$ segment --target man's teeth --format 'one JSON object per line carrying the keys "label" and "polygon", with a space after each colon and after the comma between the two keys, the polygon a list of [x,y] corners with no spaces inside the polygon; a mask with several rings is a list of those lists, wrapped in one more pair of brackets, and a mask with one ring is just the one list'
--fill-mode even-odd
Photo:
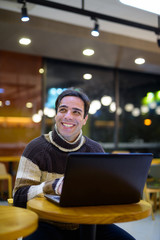
{"label": "man's teeth", "polygon": [[74,125],[72,124],[67,124],[63,123],[64,126],[68,127],[72,127]]}

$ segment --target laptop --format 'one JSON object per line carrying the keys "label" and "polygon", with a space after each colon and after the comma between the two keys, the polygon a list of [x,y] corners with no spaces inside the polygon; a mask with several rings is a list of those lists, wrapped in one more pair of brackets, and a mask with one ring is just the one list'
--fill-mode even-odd
{"label": "laptop", "polygon": [[139,202],[141,198],[143,193],[143,189],[147,178],[150,165],[153,157],[151,153],[125,154],[92,153],[69,153],[67,158],[67,162],[63,186],[61,196],[44,194],[48,200],[58,204],[63,207],[86,206],[108,205],[123,204],[127,204]]}

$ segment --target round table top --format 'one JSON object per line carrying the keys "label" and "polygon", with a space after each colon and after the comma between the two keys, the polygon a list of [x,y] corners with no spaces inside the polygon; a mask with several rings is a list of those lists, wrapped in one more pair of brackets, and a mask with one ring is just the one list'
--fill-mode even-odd
{"label": "round table top", "polygon": [[9,206],[0,206],[0,239],[3,240],[14,240],[18,238],[23,236],[24,237],[29,235],[37,229],[38,225],[38,218],[37,214],[27,209],[17,207]]}
{"label": "round table top", "polygon": [[119,205],[94,206],[84,207],[60,207],[54,203],[50,202],[45,198],[36,198],[29,200],[27,204],[27,208],[37,213],[40,219],[44,219],[56,221],[61,222],[71,223],[88,224],[107,224],[125,222],[139,220],[148,217],[151,213],[151,205],[145,201],[141,200],[141,201],[135,204]]}

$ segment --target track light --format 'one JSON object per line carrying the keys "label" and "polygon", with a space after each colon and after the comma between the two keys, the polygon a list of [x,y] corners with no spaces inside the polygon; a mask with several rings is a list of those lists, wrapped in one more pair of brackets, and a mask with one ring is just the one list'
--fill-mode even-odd
{"label": "track light", "polygon": [[96,19],[95,20],[95,25],[92,31],[91,30],[91,35],[95,37],[98,37],[99,35],[99,25]]}
{"label": "track light", "polygon": [[26,1],[24,1],[23,3],[22,10],[21,8],[22,12],[21,21],[26,22],[30,20],[30,18],[28,17],[26,5]]}

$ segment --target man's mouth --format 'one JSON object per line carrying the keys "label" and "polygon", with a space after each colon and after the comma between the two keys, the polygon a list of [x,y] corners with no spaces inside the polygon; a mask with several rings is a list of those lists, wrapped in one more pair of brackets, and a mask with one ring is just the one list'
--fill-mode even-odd
{"label": "man's mouth", "polygon": [[74,125],[75,124],[63,123],[62,124],[63,126],[68,127],[73,127]]}

